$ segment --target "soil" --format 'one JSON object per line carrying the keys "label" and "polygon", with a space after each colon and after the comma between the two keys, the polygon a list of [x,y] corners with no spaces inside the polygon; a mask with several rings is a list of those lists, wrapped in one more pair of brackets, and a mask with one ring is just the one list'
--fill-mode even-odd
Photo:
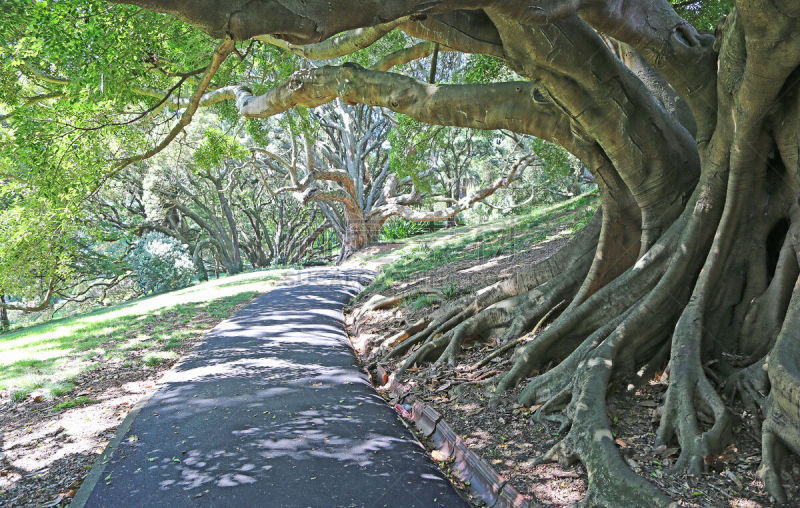
{"label": "soil", "polygon": [[[0,391],[0,507],[52,507],[68,505],[91,468],[98,455],[102,453],[118,427],[137,402],[155,391],[162,376],[203,338],[204,332],[214,327],[222,319],[200,311],[192,320],[192,326],[204,331],[184,340],[183,345],[173,350],[178,356],[168,362],[147,366],[140,362],[130,361],[145,355],[147,351],[134,351],[126,358],[102,363],[100,368],[82,374],[73,381],[75,389],[67,395],[47,400],[42,392],[34,391],[23,401],[13,402],[8,391]],[[75,407],[59,410],[56,406],[69,400],[87,402]],[[232,308],[232,314],[249,302],[244,302]]]}
{"label": "soil", "polygon": [[[398,381],[409,389],[412,398],[433,406],[466,443],[533,504],[552,506],[572,505],[584,497],[589,482],[581,463],[566,466],[555,463],[533,465],[532,461],[546,453],[566,433],[557,421],[541,420],[533,415],[536,407],[522,407],[516,403],[519,388],[508,393],[497,406],[490,405],[487,384],[509,367],[513,350],[476,370],[469,369],[497,348],[493,338],[486,342],[467,342],[457,367],[432,370],[428,364],[410,369]],[[655,484],[679,504],[685,506],[744,507],[777,506],[767,493],[756,473],[761,460],[760,440],[748,423],[749,415],[736,403],[730,407],[733,417],[733,443],[719,456],[707,456],[708,473],[698,476],[668,473],[668,469],[677,459],[679,449],[655,445],[655,434],[667,384],[666,380],[658,377],[636,388],[626,382],[616,382],[610,387],[608,405],[613,434],[623,456],[633,470]],[[465,261],[417,275],[381,291],[382,296],[393,296],[417,287],[458,287],[458,295],[467,295],[555,252],[567,239],[558,237],[509,256]],[[354,346],[365,366],[374,364],[378,357],[376,346],[421,318],[428,317],[447,302],[416,310],[408,306],[385,310],[362,311],[374,291],[360,297],[355,307],[349,309],[348,321]],[[800,459],[792,455],[783,467],[788,500],[800,500]],[[402,362],[401,358],[383,367],[391,374]],[[394,404],[387,390],[386,397]]]}

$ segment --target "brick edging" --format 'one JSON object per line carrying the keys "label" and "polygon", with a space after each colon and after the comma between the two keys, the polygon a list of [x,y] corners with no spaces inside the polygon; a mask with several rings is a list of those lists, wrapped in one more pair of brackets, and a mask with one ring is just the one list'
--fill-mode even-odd
{"label": "brick edging", "polygon": [[469,448],[435,409],[428,405],[417,401],[409,400],[410,394],[395,380],[394,376],[389,376],[388,382],[383,386],[407,404],[412,402],[412,420],[421,434],[430,439],[436,449],[452,462],[451,470],[457,478],[468,485],[471,493],[482,500],[491,508],[529,508],[529,502],[484,460]]}

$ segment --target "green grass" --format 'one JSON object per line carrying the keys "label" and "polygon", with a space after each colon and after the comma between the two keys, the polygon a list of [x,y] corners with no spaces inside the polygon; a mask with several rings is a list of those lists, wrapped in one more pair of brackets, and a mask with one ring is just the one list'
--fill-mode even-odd
{"label": "green grass", "polygon": [[442,294],[446,301],[453,300],[457,298],[459,294],[459,289],[456,284],[451,282],[442,288]]}
{"label": "green grass", "polygon": [[251,300],[258,292],[263,292],[272,282],[280,279],[284,272],[254,271],[198,284],[178,291],[138,299],[116,306],[99,310],[82,315],[60,319],[0,335],[0,390],[8,390],[15,401],[22,401],[34,390],[43,388],[46,397],[55,398],[67,395],[74,389],[73,381],[78,375],[112,363],[127,367],[151,366],[170,361],[177,356],[174,350],[180,348],[188,338],[204,333],[205,328],[199,327],[194,318],[202,312],[216,319],[228,318],[237,304]]}
{"label": "green grass", "polygon": [[[527,250],[534,244],[541,242],[557,234],[573,234],[583,228],[591,218],[599,203],[597,196],[590,194],[581,196],[550,206],[535,209],[525,216],[506,219],[490,225],[472,228],[462,227],[419,236],[408,240],[408,246],[403,248],[395,261],[387,264],[370,288],[380,292],[400,281],[445,265],[471,259],[490,259],[498,256],[509,255]],[[445,299],[452,299],[457,296],[457,288],[444,288]]]}
{"label": "green grass", "polygon": [[427,294],[422,294],[407,302],[407,305],[414,310],[418,310],[429,307],[439,302],[439,299]]}
{"label": "green grass", "polygon": [[95,400],[85,396],[80,396],[76,398],[68,400],[64,402],[58,404],[53,407],[53,411],[59,411],[72,408],[90,404],[96,402]]}
{"label": "green grass", "polygon": [[166,363],[176,358],[177,358],[177,354],[173,352],[156,351],[158,352],[154,352],[146,354],[143,359],[144,364],[148,366],[153,367],[163,363]]}

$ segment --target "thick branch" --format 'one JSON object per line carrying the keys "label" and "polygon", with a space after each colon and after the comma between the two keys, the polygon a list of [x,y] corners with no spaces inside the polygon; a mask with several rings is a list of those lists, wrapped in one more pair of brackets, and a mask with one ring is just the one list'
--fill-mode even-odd
{"label": "thick branch", "polygon": [[313,60],[330,59],[344,56],[367,47],[375,42],[396,27],[407,20],[407,18],[401,18],[396,20],[370,27],[356,29],[343,33],[321,42],[304,45],[296,45],[270,35],[258,35],[252,38],[286,49],[299,56]]}
{"label": "thick branch", "polygon": [[535,155],[528,155],[519,160],[511,169],[507,175],[498,179],[490,185],[479,190],[471,192],[466,196],[456,201],[445,209],[432,211],[415,210],[409,206],[410,203],[404,202],[402,195],[398,198],[387,198],[387,203],[374,209],[368,216],[368,220],[381,222],[387,218],[396,215],[415,222],[436,221],[449,218],[471,207],[474,203],[484,200],[501,188],[506,187],[521,177],[525,169],[535,162]]}
{"label": "thick branch", "polygon": [[427,123],[484,129],[506,129],[547,139],[572,137],[568,119],[551,103],[538,101],[535,97],[536,87],[528,82],[517,82],[480,85],[432,85],[398,74],[368,70],[353,63],[340,66],[328,66],[297,71],[284,83],[263,95],[257,97],[240,90],[236,103],[244,117],[266,118],[283,112],[297,105],[315,107],[331,101],[338,97],[351,104],[360,103],[388,108]]}

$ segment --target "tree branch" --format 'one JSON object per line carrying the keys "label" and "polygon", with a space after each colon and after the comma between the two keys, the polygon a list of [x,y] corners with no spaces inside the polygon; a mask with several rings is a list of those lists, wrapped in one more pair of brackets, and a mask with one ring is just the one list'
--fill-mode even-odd
{"label": "tree branch", "polygon": [[124,159],[113,166],[111,170],[102,177],[90,195],[95,194],[109,178],[131,164],[149,158],[163,150],[190,123],[214,75],[235,46],[233,40],[225,39],[218,47],[213,55],[212,60],[192,97],[186,110],[177,123],[160,143],[155,147],[141,154]]}
{"label": "tree branch", "polygon": [[299,56],[313,60],[331,59],[341,57],[370,46],[400,24],[409,19],[404,17],[386,23],[364,28],[358,28],[335,36],[321,42],[303,45],[296,45],[271,35],[258,35],[252,38],[261,41],[285,49]]}

